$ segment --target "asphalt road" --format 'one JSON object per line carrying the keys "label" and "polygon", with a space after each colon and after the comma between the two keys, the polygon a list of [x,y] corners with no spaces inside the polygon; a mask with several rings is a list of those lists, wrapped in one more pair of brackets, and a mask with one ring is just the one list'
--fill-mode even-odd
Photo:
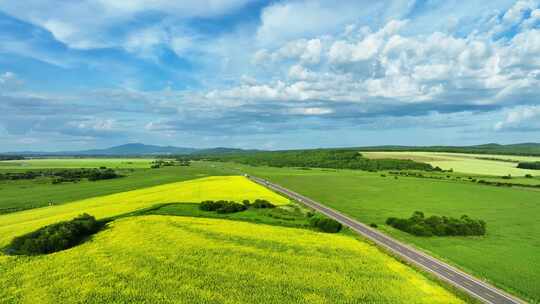
{"label": "asphalt road", "polygon": [[394,254],[412,263],[446,281],[473,296],[486,303],[500,304],[515,303],[526,303],[496,288],[453,267],[435,258],[402,243],[372,228],[302,195],[281,186],[253,176],[247,176],[253,181],[296,200],[336,220]]}

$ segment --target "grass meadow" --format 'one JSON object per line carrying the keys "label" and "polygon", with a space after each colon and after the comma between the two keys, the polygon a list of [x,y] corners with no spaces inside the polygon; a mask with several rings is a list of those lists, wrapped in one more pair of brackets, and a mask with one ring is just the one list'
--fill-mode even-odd
{"label": "grass meadow", "polygon": [[33,159],[1,161],[0,162],[0,169],[35,169],[58,168],[62,168],[66,169],[71,168],[97,168],[103,166],[114,169],[139,168],[149,168],[151,162],[155,159],[149,158],[35,158]]}
{"label": "grass meadow", "polygon": [[464,303],[461,299],[416,271],[381,252],[372,245],[341,234],[333,235],[298,229],[215,219],[152,215],[124,218],[112,222],[108,228],[94,236],[92,240],[74,248],[45,256],[27,257],[0,256],[0,267],[2,271],[0,278],[0,302],[9,303],[199,303],[388,303]]}
{"label": "grass meadow", "polygon": [[501,176],[505,175],[522,176],[529,174],[536,176],[540,176],[540,170],[530,170],[517,168],[517,162],[521,161],[528,162],[540,161],[540,157],[515,156],[507,155],[471,154],[455,153],[433,152],[361,152],[366,158],[386,158],[409,159],[428,163],[433,166],[437,166],[445,170],[453,169],[456,172],[471,174],[492,175]]}
{"label": "grass meadow", "polygon": [[[221,164],[273,181],[317,200],[328,206],[347,214],[367,224],[375,223],[384,231],[406,242],[416,246],[520,296],[531,300],[537,304],[540,300],[540,253],[540,224],[540,191],[532,189],[485,186],[465,181],[425,179],[410,177],[400,177],[395,180],[393,176],[381,177],[381,173],[372,173],[360,171],[325,169],[296,169],[240,166],[236,164]],[[415,237],[384,225],[387,217],[408,217],[416,210],[422,211],[428,215],[442,215],[458,217],[464,214],[485,220],[487,224],[487,235],[483,237]]]}

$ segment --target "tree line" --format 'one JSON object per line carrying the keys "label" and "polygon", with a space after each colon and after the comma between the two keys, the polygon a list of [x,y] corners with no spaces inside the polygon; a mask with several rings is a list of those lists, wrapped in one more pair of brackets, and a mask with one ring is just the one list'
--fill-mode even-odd
{"label": "tree line", "polygon": [[485,235],[486,231],[486,223],[482,220],[473,219],[465,215],[461,216],[459,219],[445,216],[436,216],[434,215],[426,218],[423,212],[415,211],[411,217],[407,219],[393,217],[389,217],[385,223],[395,228],[417,236],[478,236]]}
{"label": "tree line", "polygon": [[520,162],[517,167],[518,168],[525,169],[540,170],[540,161],[538,162]]}
{"label": "tree line", "polygon": [[14,172],[0,173],[0,180],[29,180],[44,177],[53,178],[51,183],[56,184],[64,182],[75,182],[85,178],[90,181],[94,181],[117,178],[122,176],[112,169],[103,167],[102,168],[84,169],[74,169],[52,170],[31,170],[23,172]]}
{"label": "tree line", "polygon": [[15,155],[0,155],[0,161],[17,160],[24,160],[25,158],[26,157]]}
{"label": "tree line", "polygon": [[287,167],[307,167],[343,169],[357,169],[370,171],[389,170],[424,170],[429,171],[436,170],[430,164],[418,162],[410,160],[392,159],[369,159],[364,157],[358,152],[354,150],[342,149],[315,149],[313,150],[301,150],[240,153],[221,155],[207,155],[193,156],[199,159],[227,162],[235,162],[249,165],[258,166]]}

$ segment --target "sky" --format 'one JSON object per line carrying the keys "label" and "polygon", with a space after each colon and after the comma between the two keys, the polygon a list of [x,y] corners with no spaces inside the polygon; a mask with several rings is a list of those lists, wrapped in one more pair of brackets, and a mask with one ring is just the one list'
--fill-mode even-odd
{"label": "sky", "polygon": [[202,148],[219,146],[264,149],[360,146],[391,144],[410,145],[469,145],[495,142],[499,143],[540,142],[540,0],[505,1],[411,0],[394,1],[328,0],[259,1],[255,0],[151,0],[79,0],[0,0],[0,151],[51,151],[101,148],[134,142]]}

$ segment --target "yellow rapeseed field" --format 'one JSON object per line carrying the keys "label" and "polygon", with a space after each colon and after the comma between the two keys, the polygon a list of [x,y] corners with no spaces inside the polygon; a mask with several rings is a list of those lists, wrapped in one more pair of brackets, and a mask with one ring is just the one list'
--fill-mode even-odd
{"label": "yellow rapeseed field", "polygon": [[7,303],[240,303],[455,303],[463,303],[450,292],[370,245],[348,236],[325,234],[308,230],[213,219],[153,215],[120,219],[111,223],[109,228],[95,235],[92,240],[74,248],[44,256],[26,257],[0,256],[0,302]]}
{"label": "yellow rapeseed field", "polygon": [[253,200],[259,198],[268,200],[277,205],[287,204],[289,200],[261,186],[256,184],[241,176],[215,176],[168,184],[103,196],[90,198],[66,204],[35,209],[8,214],[0,216],[0,246],[4,246],[14,237],[37,229],[43,226],[72,218],[84,212],[91,214],[99,218],[113,216],[152,206],[157,203],[178,202],[199,202],[203,200],[216,200],[220,199],[240,201],[244,199]]}

